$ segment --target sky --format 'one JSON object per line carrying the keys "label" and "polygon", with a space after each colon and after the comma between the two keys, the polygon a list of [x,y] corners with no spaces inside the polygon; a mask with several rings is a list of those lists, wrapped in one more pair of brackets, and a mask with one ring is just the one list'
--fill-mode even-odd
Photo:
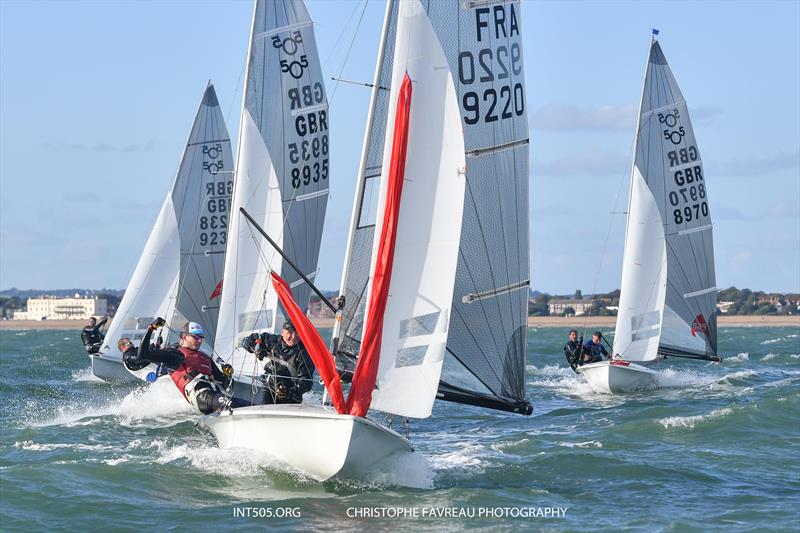
{"label": "sky", "polygon": [[[530,1],[522,2],[522,25],[531,152],[531,247],[532,289],[554,293],[603,292],[619,288],[634,127],[652,27],[660,29],[659,41],[688,104],[705,171],[714,226],[717,286],[800,293],[800,2],[682,2]],[[233,141],[237,135],[252,5],[249,1],[27,2],[0,0],[0,288],[125,288],[173,178],[199,101],[209,78],[215,85]],[[339,284],[370,92],[364,87],[331,81],[332,76],[367,82],[372,81],[384,10],[383,0],[307,0],[328,85],[331,137],[331,186],[317,285],[334,291]]]}

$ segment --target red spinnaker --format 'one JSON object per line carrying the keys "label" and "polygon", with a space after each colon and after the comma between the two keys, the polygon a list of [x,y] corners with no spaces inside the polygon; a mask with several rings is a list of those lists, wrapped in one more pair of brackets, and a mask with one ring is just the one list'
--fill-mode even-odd
{"label": "red spinnaker", "polygon": [[362,344],[347,403],[347,410],[351,415],[365,417],[370,405],[377,377],[382,337],[383,322],[391,277],[406,159],[412,89],[411,80],[406,72],[399,92],[397,103],[384,212],[378,251],[369,301],[368,317],[365,326]]}
{"label": "red spinnaker", "polygon": [[274,287],[282,304],[298,333],[325,385],[334,407],[339,414],[346,414],[345,403],[341,387],[340,378],[332,357],[320,335],[294,300],[291,290],[287,283],[273,271],[271,274]]}

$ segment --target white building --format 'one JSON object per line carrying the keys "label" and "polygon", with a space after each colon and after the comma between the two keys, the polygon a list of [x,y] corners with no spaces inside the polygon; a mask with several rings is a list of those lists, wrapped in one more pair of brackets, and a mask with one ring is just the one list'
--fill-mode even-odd
{"label": "white building", "polygon": [[548,303],[550,315],[562,315],[566,309],[571,308],[575,311],[575,315],[581,315],[591,308],[595,300],[556,299],[551,299]]}
{"label": "white building", "polygon": [[14,313],[14,320],[32,320],[87,319],[93,316],[98,317],[107,315],[107,302],[105,298],[89,297],[82,297],[77,294],[72,298],[52,297],[44,296],[37,298],[28,298],[27,303],[27,311],[23,312],[18,311]]}

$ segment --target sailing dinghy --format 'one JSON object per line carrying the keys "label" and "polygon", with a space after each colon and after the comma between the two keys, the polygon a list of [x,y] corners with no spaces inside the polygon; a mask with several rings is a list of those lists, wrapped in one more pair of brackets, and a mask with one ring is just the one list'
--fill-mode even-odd
{"label": "sailing dinghy", "polygon": [[116,341],[128,336],[137,346],[150,323],[157,317],[165,317],[172,328],[164,327],[154,335],[164,346],[177,340],[177,333],[186,321],[200,322],[207,334],[203,350],[213,350],[220,295],[232,183],[232,152],[228,133],[213,85],[208,83],[197,112],[172,186],[167,195],[99,353],[91,358],[93,375],[105,380],[154,380],[159,372],[154,364],[135,372],[125,369]]}
{"label": "sailing dinghy", "polygon": [[620,299],[613,349],[614,359],[582,366],[577,369],[597,392],[615,393],[658,386],[657,373],[649,366],[667,357],[677,357],[717,361],[716,286],[711,222],[706,178],[686,103],[657,40],[652,38],[640,107],[631,180]]}
{"label": "sailing dinghy", "polygon": [[234,409],[202,418],[222,447],[259,449],[286,463],[292,469],[317,480],[366,474],[383,460],[414,451],[409,441],[390,428],[366,417],[368,408],[401,417],[428,418],[437,398],[526,414],[532,410],[524,395],[527,298],[529,283],[528,232],[528,144],[518,2],[422,2],[388,1],[363,149],[342,285],[346,305],[337,317],[333,351],[347,351],[359,358],[346,402],[332,356],[293,298],[289,285],[273,272],[274,290],[294,323],[321,376],[333,406],[295,405],[266,405]]}

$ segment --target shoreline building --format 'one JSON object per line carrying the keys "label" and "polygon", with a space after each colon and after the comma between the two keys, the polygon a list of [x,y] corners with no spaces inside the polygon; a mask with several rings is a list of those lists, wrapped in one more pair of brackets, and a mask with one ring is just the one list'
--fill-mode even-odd
{"label": "shoreline building", "polygon": [[552,299],[548,301],[549,312],[551,316],[559,315],[563,315],[564,311],[570,308],[574,309],[574,315],[577,316],[582,315],[593,306],[594,300],[561,299],[560,299]]}
{"label": "shoreline building", "polygon": [[90,297],[82,297],[79,293],[72,297],[43,296],[36,298],[28,298],[26,311],[15,311],[13,320],[76,320],[87,319],[91,317],[101,317],[107,315],[107,302],[106,298]]}

